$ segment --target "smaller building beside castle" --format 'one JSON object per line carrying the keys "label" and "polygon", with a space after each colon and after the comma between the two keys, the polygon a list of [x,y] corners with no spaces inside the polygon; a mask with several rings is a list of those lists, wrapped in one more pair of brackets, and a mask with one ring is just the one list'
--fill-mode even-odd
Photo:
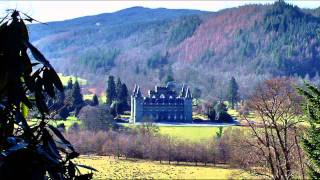
{"label": "smaller building beside castle", "polygon": [[192,122],[192,96],[190,90],[184,84],[179,95],[177,95],[176,91],[167,86],[166,87],[156,86],[154,90],[148,90],[148,96],[143,97],[139,86],[135,85],[133,93],[131,96],[131,112],[130,123],[141,122],[145,118],[149,118],[155,122],[184,122],[188,123]]}

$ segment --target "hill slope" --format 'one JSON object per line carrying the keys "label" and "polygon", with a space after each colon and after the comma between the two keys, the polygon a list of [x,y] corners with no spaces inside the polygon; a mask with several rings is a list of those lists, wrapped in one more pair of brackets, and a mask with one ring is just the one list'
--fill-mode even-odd
{"label": "hill slope", "polygon": [[86,17],[66,21],[50,23],[46,26],[37,24],[29,26],[31,37],[38,47],[51,59],[61,72],[82,76],[90,80],[91,85],[104,89],[103,82],[108,74],[119,76],[132,87],[134,83],[138,83],[146,90],[164,82],[167,75],[172,75],[177,81],[187,83],[201,90],[203,95],[209,98],[225,97],[225,88],[229,78],[235,76],[240,85],[242,96],[247,96],[253,88],[255,84],[261,80],[272,76],[283,75],[289,76],[297,74],[303,76],[307,74],[318,77],[317,73],[320,67],[319,53],[320,49],[318,32],[320,28],[320,20],[315,10],[302,10],[282,2],[277,2],[272,5],[251,5],[228,9],[213,13],[185,10],[151,9],[135,7],[112,13]]}

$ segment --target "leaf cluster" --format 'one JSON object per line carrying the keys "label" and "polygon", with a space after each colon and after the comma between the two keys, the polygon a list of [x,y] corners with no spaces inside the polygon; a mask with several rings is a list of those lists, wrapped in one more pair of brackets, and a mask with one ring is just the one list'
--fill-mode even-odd
{"label": "leaf cluster", "polygon": [[[24,22],[26,20],[32,22],[34,19],[15,10],[10,10],[11,12],[1,21],[0,30],[0,57],[1,61],[0,68],[0,169],[0,179],[71,179],[90,178],[93,174],[81,175],[79,170],[76,174],[77,166],[70,160],[80,155],[74,149],[70,142],[66,140],[60,132],[54,127],[47,124],[50,107],[48,107],[45,100],[45,95],[55,99],[56,93],[55,88],[63,93],[63,86],[56,72],[42,53],[34,46],[29,41],[29,36],[27,28]],[[26,120],[28,109],[34,109],[38,110],[41,116],[39,121],[36,125],[30,126]],[[29,56],[28,49],[33,56]]]}

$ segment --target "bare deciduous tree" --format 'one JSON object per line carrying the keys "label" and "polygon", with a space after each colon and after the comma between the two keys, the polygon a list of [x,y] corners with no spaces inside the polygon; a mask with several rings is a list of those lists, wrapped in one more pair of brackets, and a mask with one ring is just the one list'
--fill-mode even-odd
{"label": "bare deciduous tree", "polygon": [[298,141],[294,141],[297,135],[295,129],[300,121],[301,123],[301,111],[300,106],[301,98],[297,95],[290,79],[282,78],[277,78],[268,80],[258,86],[254,94],[248,102],[248,107],[255,113],[256,117],[255,124],[248,120],[247,116],[244,116],[252,130],[253,140],[246,141],[255,149],[256,157],[260,159],[260,165],[264,165],[259,169],[255,169],[256,173],[265,175],[275,179],[291,179],[302,176],[304,179],[301,153],[299,147]]}

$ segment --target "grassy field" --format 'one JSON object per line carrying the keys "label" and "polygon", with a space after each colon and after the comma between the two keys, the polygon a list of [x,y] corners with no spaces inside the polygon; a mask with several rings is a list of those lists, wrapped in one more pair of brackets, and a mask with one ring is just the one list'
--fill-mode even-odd
{"label": "grassy field", "polygon": [[219,130],[218,127],[197,127],[187,126],[183,127],[165,126],[160,126],[159,129],[160,134],[165,135],[167,135],[176,139],[194,141],[192,142],[197,142],[203,140],[207,140],[214,137],[218,131]]}
{"label": "grassy field", "polygon": [[76,79],[77,79],[80,85],[85,85],[87,84],[87,80],[86,79],[78,78],[80,77],[70,76],[66,76],[60,73],[58,73],[60,79],[64,86],[66,86],[70,78],[72,79],[73,83],[74,83]]}
{"label": "grassy field", "polygon": [[95,94],[84,94],[83,97],[84,100],[92,100],[94,95]]}
{"label": "grassy field", "polygon": [[[83,97],[84,100],[92,100],[92,99],[94,95],[95,94],[84,94]],[[100,96],[98,96],[99,102],[101,104],[106,103],[106,96],[104,95]]]}
{"label": "grassy field", "polygon": [[[181,140],[185,140],[193,142],[198,142],[202,140],[207,140],[212,138],[216,136],[217,132],[219,131],[219,127],[191,126],[158,126],[160,135],[165,135]],[[223,130],[226,130],[228,128],[246,128],[244,127],[233,126],[229,126],[227,127],[223,127]],[[127,124],[123,126],[134,128],[138,127],[137,126],[129,124],[130,125]]]}
{"label": "grassy field", "polygon": [[76,160],[77,163],[82,164],[88,165],[95,168],[99,171],[94,174],[94,179],[254,179],[254,177],[247,173],[237,169],[232,169],[220,167],[207,167],[201,166],[179,165],[160,164],[159,162],[146,161],[142,160],[119,160],[112,157],[100,156],[82,156]]}

